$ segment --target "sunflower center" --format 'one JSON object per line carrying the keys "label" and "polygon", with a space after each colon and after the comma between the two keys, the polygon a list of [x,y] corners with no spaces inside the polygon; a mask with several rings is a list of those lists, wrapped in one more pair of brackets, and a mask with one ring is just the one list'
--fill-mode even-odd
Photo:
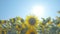
{"label": "sunflower center", "polygon": [[18,24],[18,28],[21,28],[23,26],[19,25]]}
{"label": "sunflower center", "polygon": [[21,20],[22,24],[24,21],[22,18]]}
{"label": "sunflower center", "polygon": [[32,34],[36,34],[33,32],[29,33]]}
{"label": "sunflower center", "polygon": [[30,24],[33,25],[36,23],[36,22],[35,18],[30,18],[29,21]]}

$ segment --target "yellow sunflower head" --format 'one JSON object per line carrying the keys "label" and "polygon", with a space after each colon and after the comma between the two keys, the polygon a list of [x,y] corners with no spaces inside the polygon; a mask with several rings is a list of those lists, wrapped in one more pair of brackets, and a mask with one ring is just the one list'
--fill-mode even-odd
{"label": "yellow sunflower head", "polygon": [[19,20],[22,18],[18,16],[17,15],[16,19]]}
{"label": "yellow sunflower head", "polygon": [[20,25],[16,24],[16,29],[18,30],[22,30],[22,25]]}
{"label": "yellow sunflower head", "polygon": [[16,21],[19,22],[24,23],[24,19],[20,17],[16,17]]}
{"label": "yellow sunflower head", "polygon": [[12,23],[15,23],[16,19],[15,21],[15,18],[14,18],[10,19],[11,24]]}
{"label": "yellow sunflower head", "polygon": [[26,33],[27,34],[37,34],[37,33],[36,29],[32,28],[34,29],[28,29]]}
{"label": "yellow sunflower head", "polygon": [[25,27],[24,19],[20,17],[16,17],[16,24],[22,24],[22,28],[26,28]]}
{"label": "yellow sunflower head", "polygon": [[24,19],[22,17],[21,21],[22,25],[22,28],[26,28],[26,25]]}
{"label": "yellow sunflower head", "polygon": [[50,21],[45,24],[47,25],[51,25],[53,22]]}
{"label": "yellow sunflower head", "polygon": [[25,23],[28,27],[33,26],[31,27],[38,25],[39,20],[38,20],[36,16],[27,16],[26,19]]}
{"label": "yellow sunflower head", "polygon": [[60,23],[56,25],[58,26],[56,27],[60,27]]}

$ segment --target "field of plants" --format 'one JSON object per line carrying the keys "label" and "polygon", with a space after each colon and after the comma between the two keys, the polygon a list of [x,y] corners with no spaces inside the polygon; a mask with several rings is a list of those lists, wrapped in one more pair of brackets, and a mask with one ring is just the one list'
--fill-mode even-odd
{"label": "field of plants", "polygon": [[10,18],[9,20],[0,20],[0,34],[60,34],[60,17],[58,16],[56,16],[55,20],[53,17],[53,19],[50,17],[44,18],[40,18],[43,20],[38,19],[38,17],[34,15],[28,15],[28,17],[27,15],[25,19],[24,19],[18,16],[14,18]]}

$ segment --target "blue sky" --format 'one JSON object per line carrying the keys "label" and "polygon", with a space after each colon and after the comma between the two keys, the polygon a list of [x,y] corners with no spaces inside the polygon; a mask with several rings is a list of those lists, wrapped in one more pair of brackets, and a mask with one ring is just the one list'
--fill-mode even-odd
{"label": "blue sky", "polygon": [[29,15],[31,10],[32,6],[37,5],[41,5],[45,7],[45,9],[44,18],[49,16],[53,18],[56,16],[59,16],[56,12],[60,10],[60,0],[0,0],[0,19],[8,19],[18,16],[23,17],[21,18],[26,18],[27,15]]}

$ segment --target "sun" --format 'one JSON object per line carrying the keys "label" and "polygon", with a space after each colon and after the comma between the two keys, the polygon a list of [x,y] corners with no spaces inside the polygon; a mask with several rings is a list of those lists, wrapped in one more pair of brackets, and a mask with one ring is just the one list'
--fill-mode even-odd
{"label": "sun", "polygon": [[44,15],[44,7],[39,5],[35,5],[37,6],[33,6],[31,12],[33,14],[39,17],[43,17]]}

